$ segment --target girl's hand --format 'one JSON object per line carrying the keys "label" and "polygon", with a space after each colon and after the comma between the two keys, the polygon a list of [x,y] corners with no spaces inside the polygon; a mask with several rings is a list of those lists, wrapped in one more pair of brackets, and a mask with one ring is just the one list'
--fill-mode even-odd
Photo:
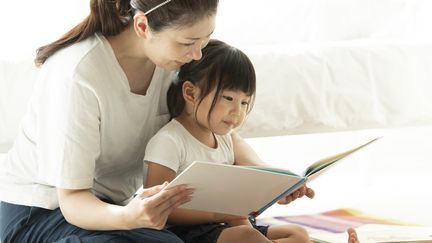
{"label": "girl's hand", "polygon": [[124,208],[124,216],[125,224],[129,229],[142,228],[163,229],[170,213],[179,206],[191,200],[193,189],[188,188],[184,185],[179,185],[168,189],[164,188],[169,184],[166,182],[160,185],[145,189],[133,198]]}
{"label": "girl's hand", "polygon": [[315,193],[314,193],[313,189],[309,188],[305,185],[304,185],[292,193],[283,198],[278,201],[279,204],[288,204],[293,201],[306,195],[307,197],[312,199],[313,198]]}

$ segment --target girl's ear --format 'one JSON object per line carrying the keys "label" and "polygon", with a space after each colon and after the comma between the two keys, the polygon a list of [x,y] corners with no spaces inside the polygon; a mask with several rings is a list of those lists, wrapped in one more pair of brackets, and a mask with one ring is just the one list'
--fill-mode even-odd
{"label": "girl's ear", "polygon": [[148,25],[148,21],[147,16],[143,15],[145,14],[138,13],[134,16],[133,20],[134,19],[133,23],[134,25],[134,29],[136,33],[139,37],[146,38],[148,38],[150,33],[150,29]]}
{"label": "girl's ear", "polygon": [[182,86],[182,94],[184,99],[186,103],[194,104],[197,99],[199,90],[193,83],[189,81],[185,81]]}

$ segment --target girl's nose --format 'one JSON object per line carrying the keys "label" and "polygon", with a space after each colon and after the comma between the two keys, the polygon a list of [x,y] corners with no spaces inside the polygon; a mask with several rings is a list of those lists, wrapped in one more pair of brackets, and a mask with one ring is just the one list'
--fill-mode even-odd
{"label": "girl's nose", "polygon": [[231,114],[234,115],[240,116],[242,112],[242,105],[241,103],[239,104],[233,104],[232,108],[231,109]]}

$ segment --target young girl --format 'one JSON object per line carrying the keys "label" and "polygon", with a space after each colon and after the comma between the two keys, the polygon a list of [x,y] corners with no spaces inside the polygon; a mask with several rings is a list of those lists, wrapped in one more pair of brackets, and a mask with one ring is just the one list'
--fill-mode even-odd
{"label": "young girl", "polygon": [[[151,139],[146,149],[145,159],[148,163],[147,187],[160,184],[171,180],[191,163],[196,160],[211,161],[216,163],[233,164],[238,164],[236,157],[239,152],[232,142],[231,131],[242,124],[247,114],[251,110],[255,93],[255,73],[251,62],[243,52],[220,41],[212,40],[203,50],[203,56],[201,60],[192,62],[183,66],[179,72],[177,80],[172,84],[168,91],[168,106],[170,114],[173,119]],[[271,226],[260,226],[252,225],[247,219],[236,216],[182,209],[176,209],[169,217],[169,223],[183,226],[176,226],[171,229],[186,242],[268,242],[272,240],[279,242],[310,242],[307,232],[303,228],[293,225]],[[312,197],[313,191],[309,189],[308,195]]]}

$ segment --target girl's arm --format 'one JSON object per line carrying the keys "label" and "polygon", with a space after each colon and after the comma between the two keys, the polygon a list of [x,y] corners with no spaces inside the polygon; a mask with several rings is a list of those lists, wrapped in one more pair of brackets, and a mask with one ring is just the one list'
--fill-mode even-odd
{"label": "girl's arm", "polygon": [[237,133],[234,130],[231,134],[232,139],[233,143],[234,152],[235,164],[238,165],[265,165],[265,164],[259,157],[249,144],[245,142],[241,136]]}
{"label": "girl's arm", "polygon": [[[168,220],[169,224],[184,225],[189,225],[211,223],[217,223],[241,220],[245,219],[245,217],[215,213],[195,210],[177,208],[169,215]],[[148,162],[148,167],[146,180],[145,187],[150,187],[154,185],[157,185],[166,181],[170,181],[174,179],[176,175],[174,171],[162,165],[152,162]]]}
{"label": "girl's arm", "polygon": [[[259,157],[249,144],[246,143],[240,135],[239,136],[234,130],[231,134],[233,143],[234,151],[235,165],[266,165]],[[314,191],[305,185],[297,190],[283,198],[278,202],[281,204],[287,204],[295,200],[304,196],[305,195],[310,198],[314,198]]]}
{"label": "girl's arm", "polygon": [[62,189],[57,188],[59,203],[62,213],[68,222],[81,228],[89,230],[126,230],[138,228],[147,228],[162,229],[165,225],[168,215],[173,209],[190,200],[190,196],[192,191],[184,186],[178,186],[171,189],[164,189],[167,183],[147,189],[132,199],[130,203],[125,206],[120,206],[106,203],[97,198],[89,189],[79,190]]}

